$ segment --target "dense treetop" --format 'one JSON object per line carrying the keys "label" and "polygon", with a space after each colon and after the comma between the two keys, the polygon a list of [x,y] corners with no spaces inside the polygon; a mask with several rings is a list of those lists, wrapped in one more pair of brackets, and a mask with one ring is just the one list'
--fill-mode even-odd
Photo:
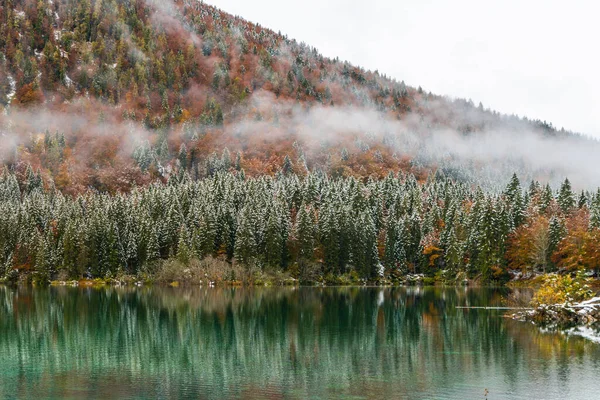
{"label": "dense treetop", "polygon": [[113,277],[125,274],[153,273],[162,259],[178,259],[184,266],[194,259],[219,257],[249,270],[285,272],[306,281],[352,273],[366,280],[399,279],[409,273],[453,279],[459,276],[502,282],[517,271],[597,271],[600,266],[600,192],[575,195],[566,180],[558,193],[535,182],[525,191],[515,175],[502,193],[493,194],[438,176],[419,184],[413,175],[391,174],[382,179],[331,178],[321,173],[299,176],[283,170],[274,176],[246,177],[243,172],[217,172],[211,177],[193,181],[186,171],[172,176],[168,184],[158,183],[120,195],[90,193],[74,198],[62,194],[54,188],[44,189],[39,175],[28,169],[27,178],[20,182],[15,175],[5,171],[0,178],[0,262],[7,275],[26,272],[45,280],[61,277]]}

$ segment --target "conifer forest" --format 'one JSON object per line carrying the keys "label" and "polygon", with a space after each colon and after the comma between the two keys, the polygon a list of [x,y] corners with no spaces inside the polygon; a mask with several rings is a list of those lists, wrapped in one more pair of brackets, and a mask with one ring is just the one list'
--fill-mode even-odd
{"label": "conifer forest", "polygon": [[[332,178],[323,173],[294,174],[284,166],[275,176],[246,177],[226,151],[220,160],[222,168],[204,179],[194,180],[184,171],[172,177],[167,184],[154,184],[119,195],[89,193],[75,197],[65,196],[56,189],[43,187],[41,177],[29,169],[23,182],[6,170],[0,180],[0,255],[5,274],[30,273],[37,280],[104,278],[155,272],[162,260],[175,259],[184,265],[209,257],[217,257],[238,265],[243,270],[280,272],[305,282],[335,281],[334,277],[349,274],[368,282],[401,282],[405,276],[418,274],[448,281],[476,278],[485,282],[503,283],[517,273],[565,271],[597,272],[600,252],[600,192],[574,194],[567,179],[557,192],[534,181],[524,189],[515,175],[502,192],[489,192],[437,175],[419,183],[412,174],[391,174],[381,179]],[[242,277],[224,277],[234,281]]]}

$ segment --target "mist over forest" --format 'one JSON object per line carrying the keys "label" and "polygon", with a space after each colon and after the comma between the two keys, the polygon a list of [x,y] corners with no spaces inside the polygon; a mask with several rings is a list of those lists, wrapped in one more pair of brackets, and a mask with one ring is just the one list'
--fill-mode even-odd
{"label": "mist over forest", "polygon": [[375,71],[367,71],[342,60],[324,57],[312,47],[198,1],[56,1],[10,0],[0,7],[0,104],[3,109],[0,119],[0,158],[5,165],[22,175],[28,165],[65,193],[78,194],[90,189],[113,193],[130,191],[131,187],[166,180],[183,166],[195,178],[210,176],[210,163],[226,149],[250,177],[278,172],[287,156],[297,172],[322,171],[338,176],[385,176],[389,171],[414,173],[421,180],[432,173],[497,190],[507,183],[514,172],[526,183],[534,179],[557,187],[568,176],[576,189],[592,189],[598,185],[598,143],[590,138],[552,127],[552,123],[499,114],[471,101],[438,96]]}

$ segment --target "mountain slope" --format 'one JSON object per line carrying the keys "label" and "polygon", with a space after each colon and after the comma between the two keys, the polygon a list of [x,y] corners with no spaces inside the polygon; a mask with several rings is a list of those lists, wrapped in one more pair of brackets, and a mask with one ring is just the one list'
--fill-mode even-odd
{"label": "mountain slope", "polygon": [[367,71],[340,60],[323,57],[316,49],[197,1],[119,0],[47,0],[6,0],[0,8],[0,103],[3,107],[0,154],[4,163],[23,175],[28,164],[41,171],[46,181],[69,193],[83,192],[89,187],[108,192],[124,190],[186,170],[194,176],[211,175],[214,171],[238,167],[251,175],[276,173],[285,164],[301,173],[304,169],[322,169],[335,175],[382,176],[393,170],[407,170],[422,178],[435,169],[460,179],[489,183],[506,177],[516,169],[523,178],[562,179],[567,174],[581,176],[584,181],[597,170],[595,163],[580,164],[582,158],[561,160],[551,153],[569,146],[588,155],[597,144],[543,122],[500,115],[464,100],[450,100],[408,86],[375,71]]}

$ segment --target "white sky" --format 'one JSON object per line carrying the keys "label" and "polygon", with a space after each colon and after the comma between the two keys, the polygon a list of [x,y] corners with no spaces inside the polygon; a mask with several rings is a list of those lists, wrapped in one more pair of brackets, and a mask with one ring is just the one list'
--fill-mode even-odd
{"label": "white sky", "polygon": [[315,47],[325,56],[339,58],[372,70],[376,69],[408,84],[438,94],[467,98],[501,112],[546,120],[554,125],[600,138],[600,3],[592,0],[375,0],[204,0],[225,11],[255,22]]}

